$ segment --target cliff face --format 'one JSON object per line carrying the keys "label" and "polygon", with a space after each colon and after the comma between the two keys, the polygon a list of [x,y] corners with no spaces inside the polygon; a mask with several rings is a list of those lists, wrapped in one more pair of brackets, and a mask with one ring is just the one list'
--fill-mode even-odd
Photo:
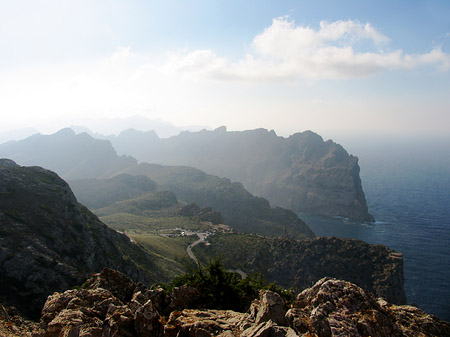
{"label": "cliff face", "polygon": [[402,254],[394,251],[385,246],[368,244],[362,241],[350,239],[330,238],[319,238],[311,240],[306,240],[299,242],[280,240],[272,240],[270,249],[274,256],[274,264],[268,270],[268,274],[283,285],[294,284],[301,289],[309,287],[323,277],[327,276],[349,281],[356,284],[360,287],[373,293],[378,297],[382,297],[395,304],[406,304],[406,298],[404,289],[403,266]]}
{"label": "cliff face", "polygon": [[339,145],[331,141],[324,142],[320,136],[310,131],[295,134],[287,138],[279,137],[274,132],[263,129],[238,132],[229,132],[223,127],[213,131],[183,132],[179,135],[165,139],[160,139],[153,133],[145,133],[137,131],[128,131],[111,140],[113,145],[119,153],[131,155],[142,161],[166,165],[184,165],[198,168],[208,173],[229,178],[233,181],[240,181],[250,192],[268,199],[272,204],[290,209],[332,216],[341,216],[361,220],[373,220],[373,217],[369,214],[359,175],[358,159],[348,153]]}
{"label": "cliff face", "polygon": [[184,287],[176,288],[168,294],[159,289],[151,290],[135,284],[118,273],[110,270],[105,270],[88,281],[84,289],[56,293],[49,297],[43,309],[39,328],[34,331],[36,337],[89,336],[156,336],[241,336],[252,337],[275,336],[305,336],[318,337],[341,336],[372,336],[376,337],[393,336],[450,336],[450,325],[414,307],[392,305],[381,299],[377,299],[352,283],[335,279],[323,278],[312,287],[298,294],[294,303],[291,307],[275,292],[261,291],[258,298],[253,301],[247,313],[236,312],[231,310],[197,309],[191,306],[198,294],[195,288]]}
{"label": "cliff face", "polygon": [[140,248],[130,242],[129,238],[108,228],[83,206],[78,203],[68,185],[53,172],[37,167],[20,167],[10,160],[1,159],[0,164],[0,300],[3,304],[16,306],[20,311],[28,316],[33,317],[38,314],[47,296],[53,292],[70,288],[81,283],[90,273],[108,267],[113,267],[122,271],[137,280],[144,280],[148,279],[144,271],[138,268],[133,261],[138,261],[152,267],[152,262]]}
{"label": "cliff face", "polygon": [[403,304],[407,303],[404,290],[403,261],[402,255],[384,246],[369,244],[359,240],[334,238],[317,238],[300,241],[235,234],[215,236],[208,238],[209,245],[196,246],[196,253],[205,263],[208,256],[223,256],[223,263],[228,268],[239,268],[249,274],[255,272],[262,273],[267,280],[274,281],[287,288],[292,287],[297,290],[306,289],[325,276],[332,277],[349,281],[378,296],[387,299],[390,303]]}

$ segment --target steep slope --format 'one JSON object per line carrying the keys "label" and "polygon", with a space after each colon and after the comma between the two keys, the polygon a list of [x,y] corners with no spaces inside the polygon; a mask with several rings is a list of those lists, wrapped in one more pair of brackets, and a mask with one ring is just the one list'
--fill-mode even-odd
{"label": "steep slope", "polygon": [[292,287],[298,290],[303,290],[324,277],[334,277],[352,282],[376,295],[396,304],[406,304],[403,274],[403,260],[402,255],[384,246],[369,244],[359,240],[325,237],[299,241],[238,234],[223,234],[208,237],[208,245],[197,245],[194,251],[197,257],[204,263],[212,256],[222,256],[223,262],[226,267],[232,269],[240,269],[249,274],[255,272],[262,273],[267,280],[274,281],[285,287]]}
{"label": "steep slope", "polygon": [[133,176],[125,174],[120,174],[108,179],[86,179],[74,180],[70,182],[70,187],[81,203],[91,209],[95,209],[111,205],[116,202],[130,199],[150,193],[155,192],[157,188],[157,184],[145,176]]}
{"label": "steep slope", "polygon": [[158,276],[157,271],[152,275],[148,272],[154,264],[147,254],[140,248],[131,242],[129,238],[110,229],[86,208],[78,203],[68,185],[53,172],[37,167],[20,167],[11,160],[1,159],[0,165],[0,303],[13,305],[26,315],[31,316],[38,314],[47,296],[54,291],[60,291],[82,283],[90,273],[101,270],[105,267],[112,267],[120,270],[136,280],[151,281]]}
{"label": "steep slope", "polygon": [[76,135],[73,130],[67,128],[61,130],[54,134],[50,135],[43,135],[37,134],[23,140],[10,142],[0,145],[0,158],[9,158],[22,165],[28,166],[33,165],[45,167],[57,173],[66,180],[88,178],[108,177],[120,170],[137,164],[136,160],[130,157],[123,156],[119,157],[111,146],[110,141],[100,140],[95,140],[86,133]]}
{"label": "steep slope", "polygon": [[274,205],[296,210],[332,216],[341,216],[361,220],[373,220],[373,217],[369,214],[359,175],[358,159],[348,153],[339,145],[330,140],[325,142],[320,136],[310,131],[294,134],[287,138],[279,137],[272,131],[261,129],[238,132],[227,132],[224,126],[213,131],[187,132],[162,140],[153,132],[142,132],[134,130],[125,131],[115,138],[111,138],[112,143],[119,153],[131,155],[141,161],[166,165],[183,165],[195,167],[209,173],[241,182],[250,192],[268,199]]}
{"label": "steep slope", "polygon": [[143,163],[123,171],[133,175],[144,175],[156,182],[161,190],[168,190],[173,192],[182,200],[190,203],[195,202],[202,206],[208,206],[222,213],[225,224],[240,232],[253,233],[264,235],[284,236],[287,229],[298,239],[315,237],[313,232],[309,228],[294,212],[278,207],[272,208],[266,199],[252,195],[239,183],[233,183],[228,179],[209,175],[195,168],[178,166],[164,166],[152,164]]}

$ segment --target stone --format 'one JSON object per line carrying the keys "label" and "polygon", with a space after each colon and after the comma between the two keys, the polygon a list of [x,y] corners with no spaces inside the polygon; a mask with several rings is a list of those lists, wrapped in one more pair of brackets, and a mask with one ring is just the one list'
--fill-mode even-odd
{"label": "stone", "polygon": [[152,300],[148,300],[146,303],[139,307],[134,312],[135,329],[139,336],[150,337],[158,334],[161,329],[161,325],[159,321],[160,317],[159,313],[154,307]]}
{"label": "stone", "polygon": [[285,325],[287,322],[285,316],[287,309],[285,301],[281,297],[278,293],[268,290],[264,290],[259,292],[259,299],[254,301],[251,305],[250,310],[250,314],[252,318],[254,318],[256,324],[260,324],[261,322],[265,322],[270,320],[275,323],[281,325]]}
{"label": "stone", "polygon": [[[95,282],[100,278],[97,274],[88,282],[90,289],[69,290],[63,293],[55,293],[49,297],[42,311],[41,327],[29,325],[19,317],[12,318],[4,307],[0,306],[0,336],[13,337],[147,337],[179,336],[208,337],[212,336],[233,337],[294,337],[298,336],[319,337],[357,337],[364,336],[381,337],[450,336],[450,328],[449,324],[412,306],[400,306],[389,303],[385,300],[374,296],[356,285],[346,281],[330,278],[323,278],[312,287],[301,292],[288,310],[286,303],[277,293],[270,291],[260,291],[258,299],[254,301],[248,313],[235,312],[230,310],[198,309],[189,308],[190,303],[195,303],[195,296],[201,296],[188,287],[180,287],[170,294],[165,295],[161,289],[149,290],[135,285],[136,290],[129,302],[121,302],[110,290],[99,287],[108,283],[111,290],[116,288],[109,282]],[[113,272],[108,272],[103,275],[109,275],[113,278],[119,276]],[[185,302],[180,299],[184,293],[188,296]],[[127,280],[119,277],[119,281]],[[161,312],[168,312],[167,316]]]}
{"label": "stone", "polygon": [[314,336],[322,337],[341,336],[370,336],[374,337],[393,336],[450,336],[450,328],[448,324],[414,307],[390,305],[384,300],[378,300],[359,287],[349,282],[330,278],[323,278],[312,287],[298,294],[295,305],[285,314],[290,326],[299,334],[309,333]]}
{"label": "stone", "polygon": [[130,301],[132,296],[133,296],[136,285],[131,279],[124,274],[117,271],[109,268],[105,268],[101,273],[97,273],[93,274],[89,280],[84,284],[84,289],[92,289],[101,288],[105,289],[109,291],[117,298],[123,302],[127,302]]}
{"label": "stone", "polygon": [[293,337],[298,335],[291,329],[287,327],[279,326],[270,320],[268,320],[252,326],[244,331],[241,335],[243,337],[282,337],[289,336]]}

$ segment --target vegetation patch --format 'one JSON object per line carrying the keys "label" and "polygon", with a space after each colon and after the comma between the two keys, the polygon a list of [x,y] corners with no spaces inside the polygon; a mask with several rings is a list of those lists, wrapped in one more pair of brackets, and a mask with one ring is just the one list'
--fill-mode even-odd
{"label": "vegetation patch", "polygon": [[239,274],[228,271],[224,268],[219,258],[216,258],[209,261],[208,265],[198,265],[197,268],[188,270],[183,274],[174,278],[170,283],[157,285],[169,291],[176,287],[183,285],[194,287],[199,290],[200,295],[196,304],[198,307],[237,311],[244,312],[248,310],[251,303],[258,295],[259,290],[269,290],[277,292],[288,302],[293,302],[293,294],[272,282],[273,283],[266,282],[261,274],[253,274],[242,279]]}

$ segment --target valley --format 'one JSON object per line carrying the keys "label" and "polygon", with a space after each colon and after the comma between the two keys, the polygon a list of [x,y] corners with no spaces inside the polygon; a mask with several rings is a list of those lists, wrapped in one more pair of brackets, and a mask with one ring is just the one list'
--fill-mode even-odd
{"label": "valley", "polygon": [[[332,237],[316,237],[307,224],[290,210],[272,206],[266,199],[252,195],[240,183],[208,174],[196,168],[133,162],[132,158],[116,157],[113,151],[109,160],[112,165],[106,168],[101,165],[95,170],[76,165],[64,173],[73,178],[67,183],[54,172],[35,166],[21,166],[11,160],[3,159],[0,164],[3,181],[0,186],[3,245],[0,264],[7,290],[0,294],[2,303],[15,306],[29,318],[38,317],[38,308],[43,305],[46,294],[80,285],[90,272],[106,268],[118,269],[142,285],[171,289],[180,282],[205,277],[206,270],[218,270],[226,274],[227,281],[219,287],[226,289],[251,284],[272,287],[278,291],[290,293],[301,293],[322,282],[324,277],[345,280],[391,303],[402,305],[406,303],[403,270],[403,255],[385,246],[372,244],[357,240]],[[29,154],[48,151],[48,146],[56,139],[70,148],[79,149],[80,141],[91,143],[93,153],[100,144],[94,139],[64,131],[33,142]],[[20,232],[27,233],[32,251],[22,248],[20,256],[15,256],[14,247]],[[33,268],[35,283],[26,282],[29,270],[18,273],[10,265],[16,262],[18,267],[26,259]],[[53,147],[52,160],[62,155],[63,148]],[[54,275],[56,282],[45,282],[46,275]],[[19,151],[23,161],[27,151],[25,146]],[[23,147],[27,142],[12,146],[8,151]],[[97,158],[92,152],[89,158],[95,165]],[[78,152],[79,160],[83,163],[83,152]],[[82,234],[68,234],[80,230]],[[22,296],[13,296],[19,290]],[[109,145],[101,142],[101,147]],[[31,297],[33,305],[28,305]]]}

